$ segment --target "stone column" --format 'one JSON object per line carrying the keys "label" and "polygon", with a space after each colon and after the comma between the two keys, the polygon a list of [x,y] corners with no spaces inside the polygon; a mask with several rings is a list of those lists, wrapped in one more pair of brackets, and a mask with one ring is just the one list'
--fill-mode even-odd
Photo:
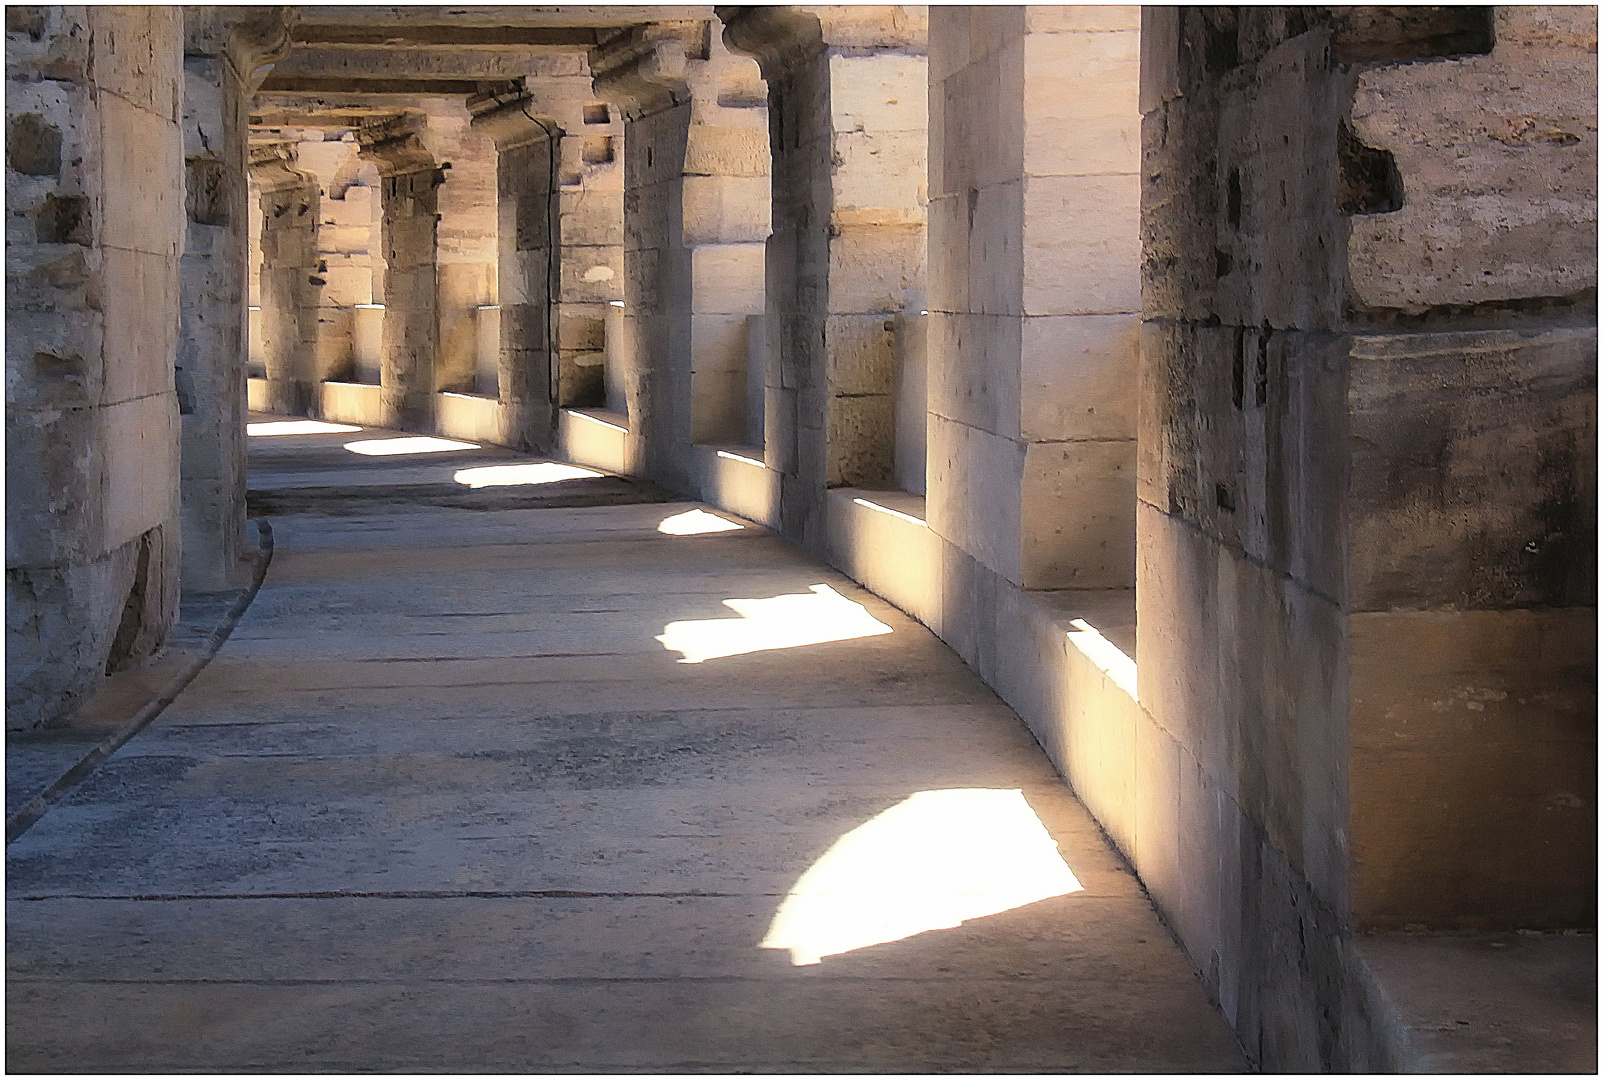
{"label": "stone column", "polygon": [[631,435],[637,440],[646,474],[679,491],[692,489],[691,444],[746,443],[747,319],[764,311],[764,242],[768,234],[770,201],[765,90],[754,62],[732,54],[703,21],[646,26],[591,55],[598,94],[621,107],[626,118],[625,311],[634,332],[637,379],[631,401]]}
{"label": "stone column", "polygon": [[436,298],[437,190],[444,177],[434,158],[419,136],[422,120],[412,114],[367,125],[358,132],[361,157],[377,164],[382,180],[383,252],[385,263],[385,310],[381,375],[382,397],[386,424],[397,429],[423,431],[432,428],[438,327]]}
{"label": "stone column", "polygon": [[1370,1071],[1361,931],[1526,929],[1595,926],[1596,238],[1596,9],[1594,8],[1144,8],[1142,79],[1144,226],[1138,539],[1137,869],[1263,1071]]}
{"label": "stone column", "polygon": [[766,316],[772,382],[766,424],[766,463],[782,474],[781,531],[817,551],[825,550],[825,489],[834,486],[889,487],[894,469],[894,318],[906,308],[923,308],[926,205],[927,74],[925,8],[919,7],[718,8],[730,49],[756,57],[768,86],[773,204],[767,255]]}
{"label": "stone column", "polygon": [[430,103],[428,145],[443,168],[449,162],[438,195],[439,226],[436,287],[439,324],[439,342],[435,371],[435,390],[473,393],[476,383],[479,307],[497,304],[497,187],[498,155],[492,139],[471,124],[471,114],[459,98]]}
{"label": "stone column", "polygon": [[7,8],[6,505],[6,636],[7,726],[24,728],[67,721],[107,673],[136,665],[161,648],[175,616],[178,587],[179,411],[174,379],[179,329],[179,262],[184,243],[184,145],[179,123],[185,35],[180,7],[13,7]]}
{"label": "stone column", "polygon": [[318,244],[320,189],[316,177],[298,168],[293,143],[273,143],[250,149],[250,169],[259,191],[262,216],[260,291],[260,326],[270,405],[274,413],[292,416],[314,416],[318,403],[317,343],[321,286]]}
{"label": "stone column", "polygon": [[245,406],[248,351],[246,314],[248,261],[247,150],[249,88],[261,68],[288,47],[286,9],[185,7],[185,39],[183,115],[187,220],[185,251],[181,263],[181,314],[176,379],[182,425],[182,579],[185,590],[216,591],[239,584],[249,564],[246,530]]}
{"label": "stone column", "polygon": [[1135,7],[950,7],[930,8],[931,122],[928,518],[931,528],[974,561],[973,571],[1028,589],[1132,589],[1135,569],[1135,382],[1140,320],[1139,9]]}
{"label": "stone column", "polygon": [[497,150],[498,269],[501,345],[498,379],[504,419],[504,441],[511,446],[548,454],[553,449],[556,427],[551,298],[557,286],[556,240],[557,176],[560,130],[532,97],[522,92],[510,97],[488,97],[474,104],[474,126],[492,138]]}

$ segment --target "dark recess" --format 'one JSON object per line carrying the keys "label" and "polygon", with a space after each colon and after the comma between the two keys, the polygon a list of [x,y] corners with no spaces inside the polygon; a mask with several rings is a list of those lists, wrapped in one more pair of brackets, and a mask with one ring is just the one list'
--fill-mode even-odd
{"label": "dark recess", "polygon": [[1404,205],[1403,183],[1392,152],[1365,145],[1344,121],[1338,129],[1338,192],[1340,212],[1345,215],[1363,215],[1395,212]]}

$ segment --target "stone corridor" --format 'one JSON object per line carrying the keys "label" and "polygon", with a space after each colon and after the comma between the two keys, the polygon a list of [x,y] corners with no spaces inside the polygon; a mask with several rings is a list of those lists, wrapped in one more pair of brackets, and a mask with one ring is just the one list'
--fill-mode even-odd
{"label": "stone corridor", "polygon": [[[394,432],[254,438],[253,502],[287,499],[291,486],[381,490],[380,498],[271,517],[276,549],[264,586],[222,651],[168,710],[10,848],[8,1067],[10,1071],[1120,1072],[1239,1071],[1245,1067],[1232,1035],[1141,888],[1015,715],[942,643],[912,619],[762,528],[682,502],[497,510],[492,486],[480,504],[432,505],[431,477],[508,458],[497,450],[360,458],[337,447]],[[892,904],[865,899],[888,874],[900,890]],[[791,606],[732,610],[726,600],[781,598]]]}

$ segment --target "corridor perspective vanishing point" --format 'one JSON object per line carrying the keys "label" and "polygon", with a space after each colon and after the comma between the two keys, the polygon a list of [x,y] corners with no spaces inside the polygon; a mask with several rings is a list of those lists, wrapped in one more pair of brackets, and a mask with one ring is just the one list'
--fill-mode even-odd
{"label": "corridor perspective vanishing point", "polygon": [[10,1072],[1040,1073],[1596,1072],[1597,16],[1596,6],[592,6],[7,6],[7,1067]]}

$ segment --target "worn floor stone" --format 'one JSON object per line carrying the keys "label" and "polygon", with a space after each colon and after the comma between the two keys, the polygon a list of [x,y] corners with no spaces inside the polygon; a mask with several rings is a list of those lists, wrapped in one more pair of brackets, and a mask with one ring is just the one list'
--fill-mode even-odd
{"label": "worn floor stone", "polygon": [[[691,503],[505,510],[394,505],[359,514],[275,516],[276,557],[263,590],[223,651],[169,710],[8,851],[8,1069],[17,1072],[193,1071],[950,1072],[1237,1072],[1245,1066],[1230,1032],[1142,891],[1014,715],[920,625],[761,529],[672,537],[656,527]],[[787,951],[759,947],[785,896],[838,839],[920,791],[1018,789],[1084,889],[795,967]],[[656,639],[670,622],[737,618],[723,600],[801,594],[822,583],[866,608],[891,634],[682,663]]]}

